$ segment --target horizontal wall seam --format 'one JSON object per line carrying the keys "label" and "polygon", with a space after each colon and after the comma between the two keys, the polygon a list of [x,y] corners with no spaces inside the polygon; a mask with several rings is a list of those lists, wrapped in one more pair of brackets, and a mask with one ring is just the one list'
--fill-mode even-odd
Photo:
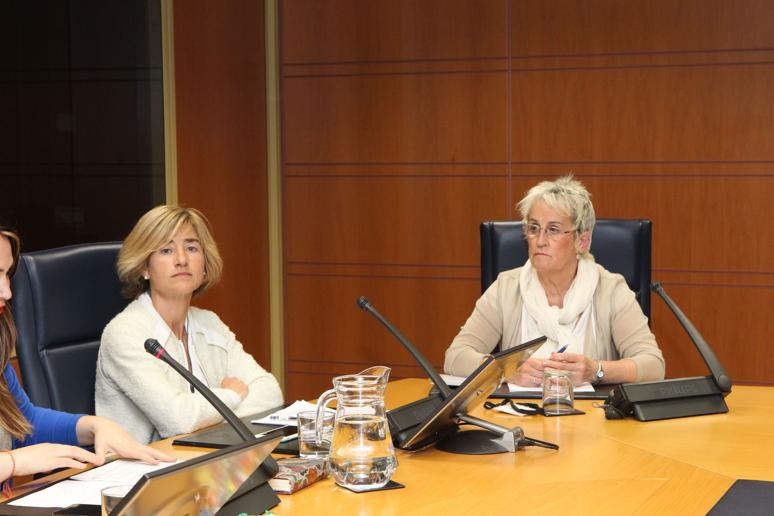
{"label": "horizontal wall seam", "polygon": [[364,65],[377,64],[428,63],[448,62],[481,61],[507,59],[526,59],[582,58],[607,57],[640,56],[687,55],[729,53],[746,53],[774,51],[774,47],[752,47],[750,48],[685,49],[673,50],[643,50],[635,51],[587,53],[553,54],[517,54],[497,56],[442,57],[432,58],[365,60],[321,61],[292,61],[283,63],[283,66],[293,67],[308,66]]}

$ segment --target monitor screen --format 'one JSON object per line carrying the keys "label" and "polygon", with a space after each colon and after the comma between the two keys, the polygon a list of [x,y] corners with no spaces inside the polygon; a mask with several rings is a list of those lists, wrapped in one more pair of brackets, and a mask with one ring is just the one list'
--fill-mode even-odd
{"label": "monitor screen", "polygon": [[520,367],[524,360],[527,351],[536,349],[546,341],[546,337],[540,337],[533,340],[495,354],[487,358],[436,410],[418,429],[403,442],[398,447],[408,450],[415,450],[425,447],[450,434],[456,432],[457,428],[455,416],[460,413],[467,413],[482,405],[487,398],[510,376]]}
{"label": "monitor screen", "polygon": [[144,475],[114,510],[112,515],[187,514],[205,515],[216,513],[260,466],[280,441],[281,436],[277,435],[262,438],[228,447],[179,464]]}

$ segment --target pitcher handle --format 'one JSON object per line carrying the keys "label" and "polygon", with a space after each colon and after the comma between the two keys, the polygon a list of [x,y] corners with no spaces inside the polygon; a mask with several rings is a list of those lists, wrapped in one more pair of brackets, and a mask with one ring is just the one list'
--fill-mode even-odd
{"label": "pitcher handle", "polygon": [[318,446],[322,444],[323,438],[322,440],[323,434],[322,434],[325,412],[327,403],[331,401],[336,395],[336,389],[329,389],[322,394],[318,399],[316,409],[317,414],[315,424],[315,441]]}

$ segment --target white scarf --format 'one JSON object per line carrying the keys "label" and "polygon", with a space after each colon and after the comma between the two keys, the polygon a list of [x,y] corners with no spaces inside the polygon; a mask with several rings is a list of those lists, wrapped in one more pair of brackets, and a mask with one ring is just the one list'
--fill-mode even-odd
{"label": "white scarf", "polygon": [[520,276],[520,290],[523,301],[521,323],[521,341],[524,342],[545,335],[548,339],[532,356],[538,358],[545,358],[561,347],[567,346],[565,351],[582,354],[588,327],[590,320],[592,325],[592,339],[596,334],[593,318],[593,296],[599,281],[599,269],[592,258],[580,258],[576,276],[564,297],[562,308],[549,305],[546,294],[530,261],[523,266]]}

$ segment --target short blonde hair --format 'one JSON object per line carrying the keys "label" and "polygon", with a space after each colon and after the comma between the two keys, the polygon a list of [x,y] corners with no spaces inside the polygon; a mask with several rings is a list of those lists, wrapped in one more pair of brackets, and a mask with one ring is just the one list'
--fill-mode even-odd
{"label": "short blonde hair", "polygon": [[149,281],[143,278],[143,272],[147,267],[151,254],[170,241],[183,225],[187,223],[191,225],[200,240],[205,260],[205,277],[203,283],[194,291],[194,295],[199,295],[218,282],[222,274],[223,262],[212,234],[210,224],[206,217],[196,209],[170,205],[160,205],[150,210],[141,217],[124,241],[118,257],[117,268],[119,278],[124,285],[122,292],[128,298],[133,299],[149,289]]}
{"label": "short blonde hair", "polygon": [[[592,233],[596,222],[595,213],[590,194],[583,184],[570,174],[559,178],[554,181],[544,181],[531,188],[524,197],[517,205],[524,223],[528,223],[529,215],[535,203],[541,201],[553,209],[567,214],[572,222],[576,238],[585,231]],[[589,253],[587,248],[584,254]]]}

